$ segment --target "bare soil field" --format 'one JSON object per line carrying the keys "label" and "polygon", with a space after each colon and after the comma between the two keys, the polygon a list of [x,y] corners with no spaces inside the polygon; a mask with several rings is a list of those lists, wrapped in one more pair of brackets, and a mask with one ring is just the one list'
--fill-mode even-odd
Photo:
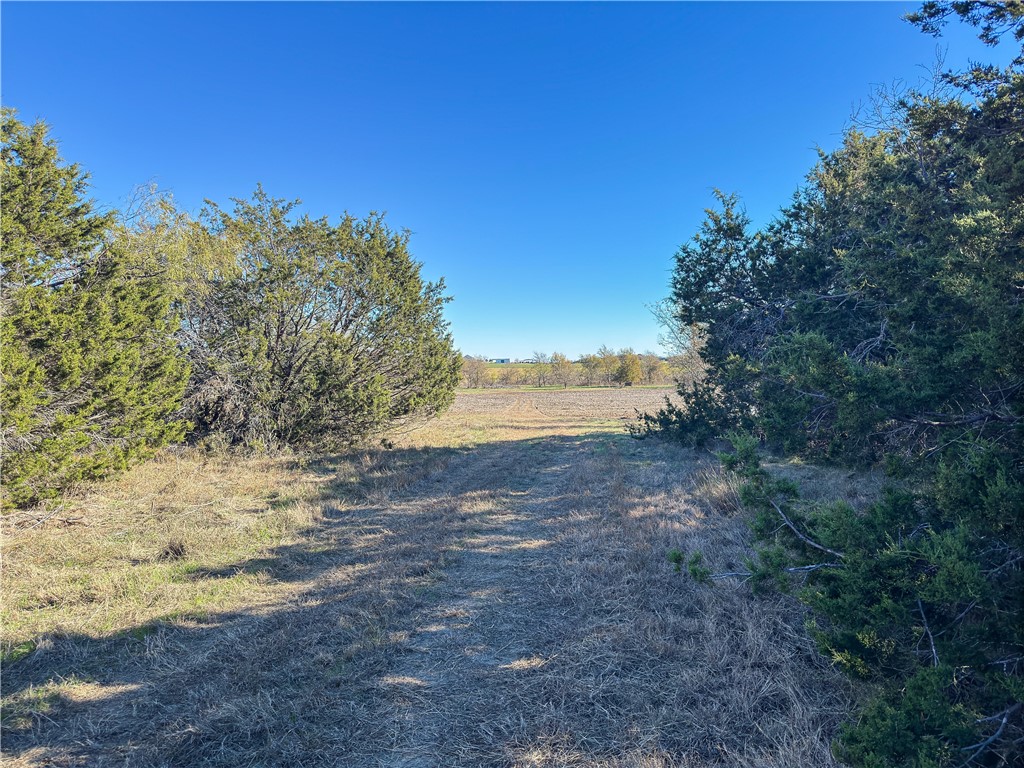
{"label": "bare soil field", "polygon": [[852,696],[844,679],[819,657],[803,630],[804,610],[788,596],[754,597],[747,586],[726,580],[706,587],[675,571],[665,553],[701,549],[713,570],[733,570],[749,552],[749,536],[732,488],[712,457],[656,441],[631,439],[622,428],[635,410],[658,408],[668,390],[462,391],[446,416],[401,437],[391,449],[309,461],[170,454],[74,501],[49,518],[5,520],[3,588],[3,755],[10,766],[338,766],[412,768],[435,766],[834,766],[828,744]]}

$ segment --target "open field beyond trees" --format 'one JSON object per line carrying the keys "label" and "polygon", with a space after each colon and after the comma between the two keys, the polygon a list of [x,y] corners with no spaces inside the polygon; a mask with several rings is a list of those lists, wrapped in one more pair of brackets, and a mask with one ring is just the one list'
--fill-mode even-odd
{"label": "open field beyond trees", "polygon": [[[695,766],[829,766],[829,742],[851,702],[850,683],[817,654],[802,628],[806,609],[785,596],[755,597],[746,585],[728,579],[707,587],[675,571],[665,553],[701,551],[712,569],[733,570],[749,552],[749,534],[733,489],[712,457],[663,441],[630,439],[622,428],[634,411],[656,409],[667,390],[461,391],[447,415],[398,439],[394,448],[311,460],[242,458],[173,451],[54,509],[48,519],[17,512],[5,517],[3,590],[4,752],[8,765]],[[864,483],[836,474],[826,492],[861,504]]]}

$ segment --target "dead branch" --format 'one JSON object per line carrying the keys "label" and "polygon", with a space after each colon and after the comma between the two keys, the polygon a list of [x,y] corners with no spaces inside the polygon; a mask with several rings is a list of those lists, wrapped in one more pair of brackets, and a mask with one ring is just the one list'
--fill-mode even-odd
{"label": "dead branch", "polygon": [[808,573],[825,568],[841,568],[845,567],[844,564],[838,563],[826,562],[802,566],[798,566],[783,568],[784,572],[791,573]]}
{"label": "dead branch", "polygon": [[1000,713],[996,715],[980,719],[975,722],[979,723],[988,722],[1001,718],[1000,724],[998,728],[990,737],[979,743],[962,748],[960,751],[965,752],[972,750],[977,750],[958,768],[965,768],[978,757],[990,746],[998,740],[1006,726],[1009,718],[1023,705],[1019,702]]}
{"label": "dead branch", "polygon": [[849,357],[859,363],[862,363],[869,358],[872,353],[884,344],[887,330],[888,320],[883,318],[881,322],[880,328],[878,336],[863,341],[850,353]]}
{"label": "dead branch", "polygon": [[769,502],[782,519],[786,526],[803,542],[809,546],[837,557],[843,560],[844,556],[842,553],[819,544],[808,537],[804,534],[795,526],[782,509],[774,500],[769,499]]}
{"label": "dead branch", "polygon": [[721,573],[710,574],[708,578],[717,580],[718,579],[737,577],[746,579],[755,575],[751,572],[723,572]]}
{"label": "dead branch", "polygon": [[923,621],[924,634],[929,640],[932,658],[933,667],[938,667],[940,663],[935,643],[921,600],[917,599],[917,606]]}
{"label": "dead branch", "polygon": [[[782,571],[788,573],[808,573],[825,568],[841,568],[846,567],[840,563],[825,562],[801,566],[796,566],[783,568]],[[725,572],[710,574],[709,578],[714,579],[719,579],[735,577],[746,578],[753,577],[753,572]]]}

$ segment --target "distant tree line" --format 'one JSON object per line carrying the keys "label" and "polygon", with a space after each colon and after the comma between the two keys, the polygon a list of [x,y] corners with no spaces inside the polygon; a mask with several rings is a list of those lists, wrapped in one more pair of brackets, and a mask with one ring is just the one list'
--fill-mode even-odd
{"label": "distant tree line", "polygon": [[80,481],[99,478],[138,462],[166,444],[188,439],[269,451],[283,447],[328,450],[363,442],[407,422],[435,415],[451,404],[462,365],[441,312],[446,300],[443,282],[426,282],[408,250],[408,233],[392,231],[377,213],[360,220],[347,214],[337,222],[292,215],[294,204],[271,198],[259,186],[250,200],[236,200],[230,212],[210,204],[196,220],[176,209],[169,199],[150,192],[123,212],[100,212],[86,196],[88,175],[77,165],[64,163],[43,122],[25,126],[10,109],[2,113],[2,179],[0,209],[0,436],[4,507],[27,505],[57,495]]}
{"label": "distant tree line", "polygon": [[[871,125],[849,129],[839,150],[824,154],[794,199],[773,222],[755,231],[736,196],[721,194],[699,231],[677,254],[669,306],[676,329],[701,328],[706,376],[678,388],[679,404],[642,418],[637,431],[672,436],[695,446],[729,434],[736,451],[723,459],[746,479],[742,498],[757,514],[758,552],[738,575],[760,587],[793,587],[814,610],[813,631],[824,653],[875,691],[836,742],[837,757],[850,765],[874,768],[1024,765],[1024,218],[1024,52],[1007,68],[979,65],[967,72],[944,74],[929,92],[894,93],[880,101]],[[855,467],[881,466],[892,476],[892,487],[875,505],[859,512],[842,502],[809,504],[795,487],[759,466],[762,450]],[[910,19],[931,33],[956,16],[980,27],[984,41],[1024,40],[1024,3],[928,2]]]}
{"label": "distant tree line", "polygon": [[584,355],[575,361],[560,353],[534,352],[532,362],[492,364],[480,356],[464,356],[462,370],[462,386],[470,388],[495,387],[530,387],[613,386],[656,385],[670,384],[693,374],[692,361],[684,356],[662,357],[650,352],[638,353],[628,348],[615,351],[603,345],[596,353]]}

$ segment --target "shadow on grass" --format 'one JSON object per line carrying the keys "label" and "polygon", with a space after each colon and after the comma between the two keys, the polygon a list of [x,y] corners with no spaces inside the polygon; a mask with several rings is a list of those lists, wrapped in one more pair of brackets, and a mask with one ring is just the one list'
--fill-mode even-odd
{"label": "shadow on grass", "polygon": [[[163,617],[108,638],[66,633],[31,639],[35,646],[3,669],[3,752],[28,764],[97,765],[371,765],[392,748],[395,735],[381,716],[381,680],[411,652],[408,636],[409,618],[428,607],[447,570],[468,552],[486,550],[480,540],[495,509],[540,510],[558,502],[551,477],[565,475],[575,463],[628,436],[608,432],[575,437],[555,436],[483,445],[473,449],[403,449],[371,453],[357,473],[341,476],[339,469],[351,471],[349,457],[328,457],[307,468],[332,478],[321,496],[327,513],[297,542],[276,547],[262,556],[214,569],[195,569],[187,578],[199,582],[255,573],[295,586],[284,602],[222,613],[186,612]],[[560,524],[556,517],[544,517],[546,540],[558,538]],[[496,658],[485,673],[507,677],[516,673]],[[531,552],[546,545],[530,542]]]}

